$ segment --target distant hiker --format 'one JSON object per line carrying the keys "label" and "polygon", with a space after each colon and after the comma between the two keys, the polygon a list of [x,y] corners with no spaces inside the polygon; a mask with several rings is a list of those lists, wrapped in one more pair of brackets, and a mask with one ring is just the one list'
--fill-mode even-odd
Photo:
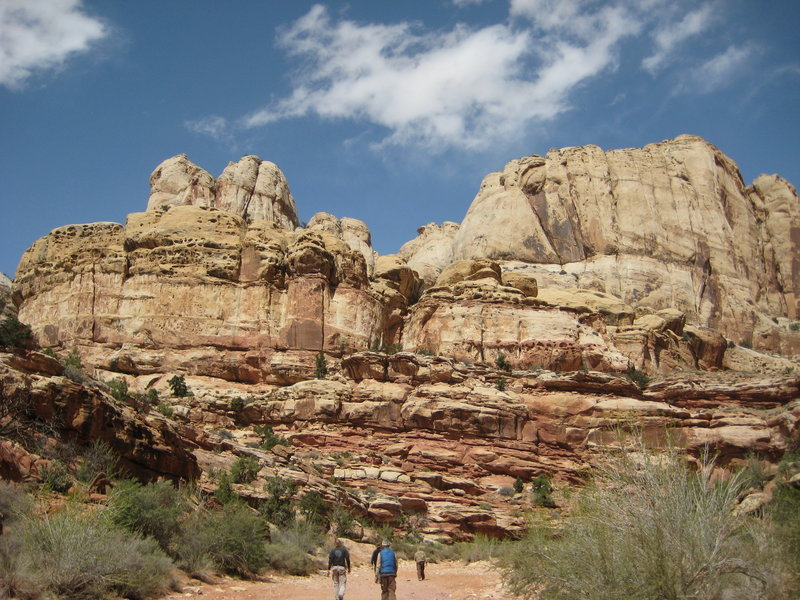
{"label": "distant hiker", "polygon": [[398,567],[397,557],[392,549],[388,540],[382,541],[382,547],[378,555],[376,565],[376,573],[380,576],[381,594],[381,600],[396,600],[396,579]]}
{"label": "distant hiker", "polygon": [[351,569],[350,556],[348,550],[345,548],[341,539],[337,539],[334,547],[329,554],[328,569],[328,575],[332,577],[334,590],[335,600],[343,600],[346,589],[347,574]]}
{"label": "distant hiker", "polygon": [[371,565],[375,574],[375,583],[380,584],[380,576],[376,568],[376,565],[379,553],[383,547],[381,541],[378,541],[374,550],[371,556]]}
{"label": "distant hiker", "polygon": [[419,581],[425,580],[425,573],[426,557],[424,552],[422,549],[418,549],[414,556],[414,559],[416,563],[417,575]]}

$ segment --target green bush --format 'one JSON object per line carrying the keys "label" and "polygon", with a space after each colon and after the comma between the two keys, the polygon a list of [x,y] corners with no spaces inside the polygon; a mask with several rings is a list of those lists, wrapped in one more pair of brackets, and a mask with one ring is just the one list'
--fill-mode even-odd
{"label": "green bush", "polygon": [[2,538],[0,549],[0,589],[27,587],[30,592],[72,599],[90,599],[122,596],[126,598],[141,599],[158,596],[167,592],[172,582],[171,572],[172,563],[153,540],[144,539],[116,528],[100,519],[78,515],[71,511],[64,510],[51,517],[26,519]]}
{"label": "green bush", "polygon": [[269,521],[276,524],[285,524],[293,522],[295,518],[295,510],[293,498],[296,491],[296,485],[292,481],[278,477],[268,477],[265,486],[268,496],[259,508],[262,515]]}
{"label": "green bush", "polygon": [[239,457],[234,463],[231,468],[231,476],[234,482],[244,484],[252,482],[257,476],[258,472],[260,469],[259,461],[253,457]]}
{"label": "green bush", "polygon": [[770,544],[763,523],[736,515],[733,509],[742,486],[740,477],[711,481],[712,465],[706,462],[698,471],[690,470],[676,451],[654,456],[640,445],[637,452],[622,454],[600,473],[597,483],[581,494],[575,509],[557,537],[545,528],[537,527],[517,546],[505,564],[504,577],[513,594],[538,597],[542,600],[591,598],[596,600],[631,598],[638,600],[752,598],[776,599],[790,597],[788,586],[791,571],[780,557],[777,544]]}
{"label": "green bush", "polygon": [[159,402],[156,407],[156,411],[168,418],[172,417],[174,413],[174,410],[172,406],[163,402]]}
{"label": "green bush", "polygon": [[553,491],[551,479],[547,474],[540,474],[531,480],[531,500],[534,505],[552,508],[556,506],[552,498],[552,491]]}
{"label": "green bush", "polygon": [[20,322],[15,316],[9,316],[0,323],[0,347],[17,348],[25,347],[29,343],[32,338],[32,333],[29,326]]}
{"label": "green bush", "polygon": [[635,366],[631,365],[624,371],[624,375],[641,389],[646,388],[649,383],[650,379],[648,375],[644,371],[638,370]]}
{"label": "green bush", "polygon": [[100,440],[95,440],[85,452],[79,465],[76,472],[77,479],[86,483],[90,483],[98,474],[103,473],[110,477],[116,476],[118,457],[110,445]]}
{"label": "green bush", "polygon": [[303,495],[298,504],[298,511],[302,514],[306,521],[320,523],[324,523],[328,508],[319,492],[311,491]]}
{"label": "green bush", "polygon": [[321,350],[316,357],[316,366],[315,379],[323,379],[327,376],[328,372],[328,368],[326,358],[324,353]]}
{"label": "green bush", "polygon": [[176,549],[178,564],[190,571],[200,570],[205,563],[210,562],[221,571],[242,576],[251,576],[261,571],[268,563],[266,544],[268,540],[268,532],[265,521],[241,503],[231,503],[218,510],[201,509],[192,514],[185,522]]}
{"label": "green bush", "polygon": [[72,486],[73,479],[64,463],[58,460],[51,460],[49,465],[45,466],[40,469],[40,474],[43,484],[51,490],[55,492],[64,493]]}
{"label": "green bush", "polygon": [[219,473],[217,480],[217,488],[214,493],[214,496],[220,503],[225,504],[231,503],[239,500],[239,497],[233,489],[232,485],[233,481],[231,474],[227,471],[223,471]]}
{"label": "green bush", "polygon": [[310,575],[318,569],[316,562],[308,555],[323,543],[324,534],[317,523],[304,521],[295,521],[290,524],[280,527],[273,533],[271,542],[266,545],[267,560],[271,568],[294,575]]}
{"label": "green bush", "polygon": [[127,381],[123,378],[117,378],[107,383],[111,394],[118,402],[129,402],[129,389]]}
{"label": "green bush", "polygon": [[521,477],[517,476],[514,482],[513,487],[514,491],[516,494],[520,494],[523,492],[524,488],[524,483]]}
{"label": "green bush", "polygon": [[506,391],[507,387],[507,384],[505,379],[503,378],[499,378],[495,384],[495,388],[499,391]]}
{"label": "green bush", "polygon": [[259,447],[265,450],[270,450],[277,445],[290,446],[290,441],[274,433],[272,427],[264,425],[264,426],[254,426],[254,432],[262,437],[262,440]]}
{"label": "green bush", "polygon": [[186,383],[185,382],[185,377],[182,375],[175,375],[166,381],[172,392],[173,396],[178,397],[186,397],[190,395],[190,392]]}
{"label": "green bush", "polygon": [[245,406],[245,400],[240,397],[236,397],[231,399],[229,404],[230,410],[237,413],[243,410]]}
{"label": "green bush", "polygon": [[108,516],[113,523],[126,529],[146,537],[153,537],[163,549],[169,551],[171,544],[177,536],[180,526],[180,520],[187,508],[178,491],[171,482],[163,480],[144,485],[131,481],[120,482],[113,490],[109,499]]}
{"label": "green bush", "polygon": [[505,371],[511,371],[511,365],[504,353],[499,353],[495,359],[495,363],[498,368]]}

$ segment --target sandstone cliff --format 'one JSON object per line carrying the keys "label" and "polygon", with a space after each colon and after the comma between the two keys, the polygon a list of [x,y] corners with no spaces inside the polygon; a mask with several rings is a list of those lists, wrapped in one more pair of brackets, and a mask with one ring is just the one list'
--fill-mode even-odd
{"label": "sandstone cliff", "polygon": [[[747,188],[734,162],[718,149],[698,137],[685,135],[672,140],[633,149],[603,151],[597,146],[572,147],[510,161],[502,171],[487,176],[456,233],[446,224],[447,238],[431,224],[422,229],[419,237],[405,246],[401,252],[411,265],[424,265],[425,281],[430,285],[449,260],[491,258],[503,263],[503,269],[535,275],[541,287],[592,288],[618,297],[630,305],[655,309],[675,308],[685,313],[689,323],[714,328],[735,341],[752,342],[755,346],[797,353],[800,342],[787,328],[788,320],[800,317],[797,295],[800,285],[800,206],[794,186],[777,176],[762,176]],[[776,328],[772,317],[783,322]]]}
{"label": "sandstone cliff", "polygon": [[[174,414],[169,420],[109,399],[101,383],[78,384],[63,377],[60,363],[34,352],[0,355],[0,384],[4,397],[33,397],[39,419],[63,414],[66,434],[84,443],[94,437],[111,441],[132,468],[147,476],[197,477],[203,490],[214,491],[211,475],[240,456],[256,457],[262,470],[256,485],[235,490],[255,504],[263,498],[263,476],[283,476],[358,514],[395,525],[412,515],[426,536],[512,535],[524,528],[519,502],[501,493],[518,478],[551,475],[560,487],[579,482],[620,430],[641,429],[654,447],[663,444],[668,433],[692,454],[710,446],[724,464],[738,464],[754,451],[767,462],[778,460],[798,434],[800,383],[796,362],[733,344],[757,332],[756,345],[795,353],[798,200],[793,187],[775,176],[763,176],[746,188],[729,158],[698,138],[686,136],[639,150],[602,151],[595,147],[569,148],[511,162],[502,173],[489,174],[462,224],[428,225],[396,255],[377,256],[365,223],[320,212],[300,229],[287,183],[276,166],[251,155],[229,165],[217,181],[182,155],[163,162],[153,174],[147,212],[130,214],[126,222],[62,226],[38,241],[22,256],[13,286],[13,300],[41,346],[78,351],[91,374],[103,381],[121,377],[137,392],[157,391]],[[271,425],[292,444],[267,451],[251,447],[254,425]],[[0,466],[26,463],[33,474],[37,458],[0,445]],[[173,398],[167,382],[173,374],[183,374],[194,395]],[[638,368],[657,376],[648,386]]]}

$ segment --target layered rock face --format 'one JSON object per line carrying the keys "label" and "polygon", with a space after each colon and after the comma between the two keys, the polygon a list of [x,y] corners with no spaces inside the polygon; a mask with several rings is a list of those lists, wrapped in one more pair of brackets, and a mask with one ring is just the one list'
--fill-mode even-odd
{"label": "layered rock face", "polygon": [[82,346],[91,363],[114,371],[139,372],[185,369],[190,372],[240,381],[295,381],[293,365],[320,350],[338,354],[367,348],[371,338],[380,338],[392,312],[405,310],[410,290],[402,277],[416,281],[408,268],[382,273],[373,281],[368,280],[368,259],[375,270],[368,229],[354,218],[342,222],[329,215],[318,215],[308,229],[287,233],[275,221],[248,221],[234,214],[213,208],[182,205],[130,215],[125,226],[111,223],[65,226],[36,242],[22,258],[14,284],[23,322],[29,322],[42,346]]}
{"label": "layered rock face", "polygon": [[163,161],[150,176],[151,192],[147,207],[148,211],[174,206],[196,206],[217,208],[250,220],[265,220],[277,223],[281,229],[293,230],[298,224],[296,206],[283,173],[274,163],[262,160],[256,156],[245,156],[236,163],[230,162],[216,181],[207,171],[190,162],[184,153]]}
{"label": "layered rock face", "polygon": [[[33,398],[37,418],[63,415],[67,433],[82,443],[98,438],[109,441],[144,476],[196,477],[208,493],[217,485],[209,475],[247,454],[259,460],[262,480],[235,490],[255,503],[263,499],[264,476],[285,477],[356,513],[395,526],[412,515],[425,535],[464,538],[477,534],[512,535],[524,528],[520,500],[501,492],[519,478],[550,474],[560,487],[580,482],[621,429],[640,428],[652,446],[664,445],[666,434],[693,454],[709,446],[726,465],[755,452],[773,463],[785,452],[800,427],[798,363],[731,344],[757,332],[760,345],[796,353],[798,201],[792,186],[775,176],[764,176],[745,189],[732,162],[699,138],[683,137],[642,149],[604,152],[595,147],[570,148],[510,162],[504,171],[487,177],[463,223],[429,224],[397,254],[377,256],[365,223],[320,212],[301,230],[285,180],[275,165],[250,156],[230,165],[217,181],[182,155],[165,161],[154,171],[148,211],[129,215],[127,222],[64,226],[37,241],[22,257],[13,286],[14,303],[42,346],[78,351],[89,371],[102,380],[123,377],[135,392],[155,391],[173,409],[173,421],[112,401],[99,382],[80,385],[63,377],[60,363],[34,351],[0,354],[0,385],[4,398]],[[15,445],[0,444],[0,470],[35,473],[37,460]],[[252,425],[271,425],[292,444],[265,450],[248,446],[259,441]],[[173,398],[167,382],[175,374],[185,375],[193,396]],[[668,373],[683,369],[756,371],[766,375]],[[620,376],[642,376],[632,366],[658,377],[650,386]],[[228,442],[213,432],[226,429],[234,438]]]}
{"label": "layered rock face", "polygon": [[[637,149],[603,151],[597,146],[572,147],[511,161],[502,172],[488,174],[449,247],[442,234],[427,225],[417,239],[404,246],[403,252],[410,265],[444,265],[443,255],[455,260],[488,258],[503,262],[503,269],[535,274],[541,286],[593,289],[614,295],[633,306],[658,309],[675,308],[687,314],[687,322],[716,329],[731,339],[797,352],[800,345],[784,328],[774,328],[771,317],[796,319],[799,315],[797,300],[800,272],[800,202],[792,185],[776,176],[763,176],[746,188],[735,164],[716,148],[698,137],[685,136]],[[428,269],[425,282],[432,282],[437,269]]]}

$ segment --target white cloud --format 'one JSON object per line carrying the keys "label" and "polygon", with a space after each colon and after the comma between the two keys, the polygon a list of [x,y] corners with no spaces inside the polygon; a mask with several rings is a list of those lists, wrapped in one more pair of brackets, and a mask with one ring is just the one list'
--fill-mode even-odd
{"label": "white cloud", "polygon": [[217,140],[229,139],[231,135],[228,121],[223,117],[212,115],[195,120],[185,121],[184,125],[189,131],[200,134],[209,136]]}
{"label": "white cloud", "polygon": [[723,52],[704,62],[690,72],[689,80],[683,84],[681,91],[687,93],[693,92],[704,93],[709,93],[729,84],[743,75],[747,65],[755,54],[756,50],[754,46],[748,44],[743,46],[730,46]]}
{"label": "white cloud", "polygon": [[[362,25],[349,21],[332,22],[326,8],[318,5],[280,34],[279,41],[290,53],[304,60],[305,68],[299,74],[292,94],[255,112],[244,121],[245,127],[255,127],[286,118],[316,115],[325,119],[353,119],[371,122],[390,130],[381,144],[419,144],[433,148],[449,146],[478,148],[496,139],[514,136],[532,121],[550,119],[568,108],[568,94],[578,85],[614,65],[614,47],[621,39],[638,31],[639,24],[616,7],[605,8],[577,21],[564,16],[540,25],[548,31],[537,38],[531,28],[502,24],[476,29],[456,25],[450,32],[418,33],[410,24]],[[581,40],[566,40],[557,28],[580,32]]]}
{"label": "white cloud", "polygon": [[35,72],[59,67],[72,55],[88,50],[93,42],[101,39],[107,35],[107,28],[102,22],[83,13],[81,0],[1,0],[0,5],[0,85],[19,90]]}
{"label": "white cloud", "polygon": [[688,13],[679,21],[667,23],[654,32],[653,37],[656,48],[655,52],[642,61],[642,66],[653,74],[665,66],[666,61],[673,53],[680,43],[691,37],[699,34],[708,29],[714,19],[713,4],[709,3],[696,10]]}

